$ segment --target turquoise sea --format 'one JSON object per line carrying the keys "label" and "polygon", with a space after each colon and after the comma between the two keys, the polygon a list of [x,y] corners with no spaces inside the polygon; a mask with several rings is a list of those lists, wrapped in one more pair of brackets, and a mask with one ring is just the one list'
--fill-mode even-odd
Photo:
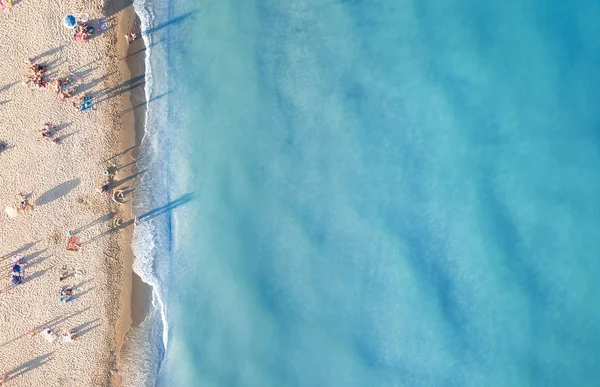
{"label": "turquoise sea", "polygon": [[478,0],[171,0],[163,2],[136,0],[135,7],[142,20],[146,45],[148,113],[140,165],[144,171],[134,204],[140,220],[135,232],[135,270],[154,287],[154,310],[138,329],[137,386],[327,386],[591,386],[600,384],[600,8],[598,1]]}

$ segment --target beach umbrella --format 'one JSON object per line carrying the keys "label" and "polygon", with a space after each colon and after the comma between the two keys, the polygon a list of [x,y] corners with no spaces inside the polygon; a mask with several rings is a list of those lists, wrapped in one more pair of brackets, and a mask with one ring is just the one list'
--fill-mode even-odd
{"label": "beach umbrella", "polygon": [[70,15],[66,15],[63,21],[64,26],[71,29],[75,28],[75,27],[77,24],[77,20],[75,16],[68,14]]}

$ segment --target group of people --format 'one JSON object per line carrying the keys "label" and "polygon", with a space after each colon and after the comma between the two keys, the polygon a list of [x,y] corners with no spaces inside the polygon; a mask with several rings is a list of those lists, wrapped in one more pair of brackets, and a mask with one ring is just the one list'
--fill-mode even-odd
{"label": "group of people", "polygon": [[75,27],[75,31],[74,38],[77,41],[84,41],[88,39],[92,36],[94,32],[94,28],[86,23],[88,22],[79,21]]}
{"label": "group of people", "polygon": [[64,78],[58,78],[55,83],[55,91],[59,96],[61,100],[72,98],[76,92],[81,80],[77,77],[72,74]]}
{"label": "group of people", "polygon": [[[66,342],[74,341],[78,337],[79,333],[77,329],[70,328],[72,329],[64,329],[61,334],[62,340]],[[58,336],[54,329],[48,328],[43,328],[39,333],[45,339],[50,342],[54,341]],[[26,331],[26,335],[30,337],[34,337],[38,335],[38,329],[31,329]]]}
{"label": "group of people", "polygon": [[[46,75],[47,67],[41,64],[31,63],[29,60],[25,62],[28,64],[27,75],[27,80],[23,83],[30,88],[42,88],[46,89],[48,87],[49,81]],[[63,100],[74,97],[79,85],[81,84],[82,80],[73,74],[63,78],[59,78],[53,82],[54,86],[54,91],[58,94],[60,99]],[[81,111],[91,110],[93,106],[91,96],[80,96],[72,102],[74,107]],[[3,150],[0,146],[0,151]]]}
{"label": "group of people", "polygon": [[46,75],[46,66],[40,64],[32,63],[28,60],[26,62],[29,66],[27,70],[27,80],[25,81],[25,85],[31,88],[47,88],[48,82]]}

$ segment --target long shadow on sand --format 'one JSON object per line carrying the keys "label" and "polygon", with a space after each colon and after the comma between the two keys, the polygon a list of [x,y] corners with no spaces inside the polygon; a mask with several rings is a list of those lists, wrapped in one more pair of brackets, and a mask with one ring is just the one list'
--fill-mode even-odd
{"label": "long shadow on sand", "polygon": [[99,323],[92,325],[93,324],[100,321],[100,319],[94,319],[94,320],[84,323],[74,329],[78,332],[77,334],[79,338],[101,325]]}
{"label": "long shadow on sand", "polygon": [[44,355],[35,358],[24,363],[7,373],[7,381],[18,377],[32,370],[40,367],[51,361],[53,352],[51,352]]}
{"label": "long shadow on sand", "polygon": [[114,212],[109,212],[111,213],[106,214],[91,222],[74,230],[72,233],[77,234],[89,228],[94,226],[105,222],[113,218],[118,213]]}
{"label": "long shadow on sand", "polygon": [[145,83],[145,74],[135,77],[121,83],[121,84],[109,89],[98,92],[94,94],[93,93],[94,103],[98,104],[127,92],[129,92],[139,87],[144,87]]}
{"label": "long shadow on sand", "polygon": [[60,45],[60,46],[50,49],[34,57],[30,58],[31,63],[35,63],[39,62],[45,58],[45,57],[50,56],[60,51],[62,56],[62,51],[64,47],[67,47],[64,45]]}
{"label": "long shadow on sand", "polygon": [[[65,316],[56,317],[32,328],[32,330],[38,332],[45,328],[51,328],[64,322],[83,313],[91,307],[87,307],[87,308],[71,313]],[[26,336],[26,334],[24,333],[9,340],[0,344],[0,348],[1,348],[17,340]]]}
{"label": "long shadow on sand", "polygon": [[82,242],[85,244],[93,242],[101,238],[128,227],[135,223],[138,224],[148,220],[155,217],[168,213],[181,206],[193,200],[194,193],[188,193],[183,195],[177,199],[170,202],[162,206],[156,208],[141,215],[137,216],[137,221],[131,220],[125,222],[119,226],[116,226],[94,237],[88,241]]}
{"label": "long shadow on sand", "polygon": [[37,241],[28,243],[13,251],[5,255],[0,257],[0,260],[2,260],[21,253],[28,250],[41,241],[39,240]]}
{"label": "long shadow on sand", "polygon": [[25,284],[30,282],[42,276],[52,269],[52,267],[45,269],[36,271],[36,272],[30,275],[25,275],[25,277],[23,281],[23,284]]}
{"label": "long shadow on sand", "polygon": [[137,145],[134,145],[114,155],[108,159],[107,160],[103,160],[106,162],[114,159],[125,155],[127,152],[135,150],[136,147],[137,149]]}
{"label": "long shadow on sand", "polygon": [[121,115],[131,111],[133,111],[139,108],[144,107],[148,104],[164,97],[171,93],[171,91],[167,91],[167,92],[161,94],[155,97],[150,98],[148,101],[144,101],[138,104],[134,105],[127,109],[120,112]]}
{"label": "long shadow on sand", "polygon": [[8,90],[20,82],[16,81],[5,85],[1,87],[0,88],[0,92],[3,92]]}
{"label": "long shadow on sand", "polygon": [[134,179],[145,172],[146,171],[142,170],[138,172],[119,180],[116,180],[111,183],[111,187],[113,188],[117,188],[121,186],[125,183]]}
{"label": "long shadow on sand", "polygon": [[112,16],[129,7],[133,5],[133,0],[113,0],[109,1],[105,1],[102,13],[104,16],[108,17]]}
{"label": "long shadow on sand", "polygon": [[75,178],[75,179],[65,182],[47,191],[39,197],[36,201],[36,205],[44,205],[67,195],[80,184],[81,180],[79,178]]}

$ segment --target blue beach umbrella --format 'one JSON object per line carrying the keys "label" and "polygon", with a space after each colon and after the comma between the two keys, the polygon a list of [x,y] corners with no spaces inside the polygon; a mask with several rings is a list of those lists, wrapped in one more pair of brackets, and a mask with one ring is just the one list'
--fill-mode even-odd
{"label": "blue beach umbrella", "polygon": [[77,20],[75,16],[68,14],[70,15],[65,16],[64,20],[63,21],[64,26],[71,29],[75,28],[76,24],[77,24]]}

